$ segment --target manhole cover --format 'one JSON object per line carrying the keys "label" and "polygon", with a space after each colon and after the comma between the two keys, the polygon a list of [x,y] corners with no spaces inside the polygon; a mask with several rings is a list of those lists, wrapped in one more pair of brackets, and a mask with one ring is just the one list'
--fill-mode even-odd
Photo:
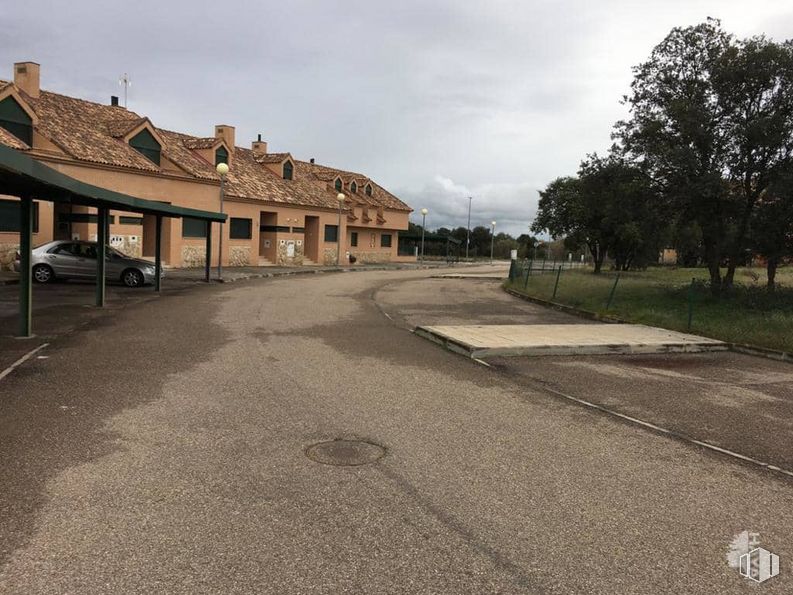
{"label": "manhole cover", "polygon": [[340,466],[356,466],[374,462],[385,455],[385,449],[378,445],[364,441],[348,440],[334,440],[313,445],[306,449],[306,455],[313,461],[324,464]]}

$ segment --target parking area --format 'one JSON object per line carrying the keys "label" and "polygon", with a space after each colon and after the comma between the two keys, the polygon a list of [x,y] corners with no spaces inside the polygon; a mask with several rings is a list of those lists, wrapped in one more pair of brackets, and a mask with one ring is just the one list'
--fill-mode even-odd
{"label": "parking area", "polygon": [[[111,316],[53,343],[0,382],[0,455],[6,461],[0,487],[0,593],[88,592],[319,593],[405,591],[443,593],[571,593],[746,592],[741,578],[724,560],[735,534],[750,528],[783,560],[790,558],[793,502],[787,478],[560,399],[546,389],[605,395],[611,382],[634,408],[640,391],[644,415],[688,416],[686,391],[702,391],[699,424],[721,436],[728,424],[745,429],[746,448],[762,448],[774,435],[781,451],[791,440],[781,421],[762,432],[760,419],[748,425],[747,416],[774,416],[773,404],[749,393],[750,369],[775,383],[753,388],[785,401],[782,365],[730,354],[671,357],[633,367],[656,380],[613,384],[605,373],[610,365],[626,369],[640,358],[534,358],[523,363],[523,377],[455,355],[407,331],[405,318],[431,324],[563,320],[566,316],[508,296],[495,281],[426,279],[433,271],[384,271],[367,274],[306,275],[243,283],[199,285],[180,294],[171,282],[152,303],[121,305]],[[381,446],[386,455],[368,464],[339,466],[312,459],[313,447],[340,439]],[[732,415],[726,412],[728,383],[736,377],[747,393],[733,395]],[[787,574],[764,591],[790,592]],[[665,361],[679,376],[670,381],[657,371]],[[124,303],[115,287],[107,300],[110,308]]]}
{"label": "parking area", "polygon": [[[55,281],[48,284],[34,284],[32,289],[33,336],[29,338],[17,338],[19,315],[19,286],[13,283],[0,285],[0,370],[4,369],[37,346],[50,341],[56,337],[70,333],[94,321],[114,316],[117,311],[129,305],[159,299],[158,295],[151,286],[129,288],[118,282],[108,282],[106,289],[106,304],[104,308],[97,308],[94,303],[95,285],[93,281],[71,281]],[[166,295],[183,291],[189,288],[201,288],[200,271],[193,271],[194,275],[174,276],[163,283],[161,293]]]}

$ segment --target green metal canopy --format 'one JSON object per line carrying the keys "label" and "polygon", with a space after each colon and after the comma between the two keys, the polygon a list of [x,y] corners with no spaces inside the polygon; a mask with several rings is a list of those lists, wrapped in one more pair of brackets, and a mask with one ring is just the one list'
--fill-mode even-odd
{"label": "green metal canopy", "polygon": [[160,202],[138,198],[82,182],[68,176],[14,149],[0,145],[0,191],[5,194],[28,197],[53,202],[63,202],[87,206],[100,207],[177,218],[187,217],[217,222],[225,222],[228,216],[223,213],[180,207]]}
{"label": "green metal canopy", "polygon": [[161,256],[162,217],[202,219],[207,222],[205,269],[206,282],[210,280],[211,240],[211,222],[224,223],[228,217],[224,213],[180,207],[166,203],[138,198],[82,182],[68,176],[14,149],[0,145],[0,193],[20,197],[20,335],[24,337],[31,336],[32,270],[31,266],[33,199],[93,207],[97,209],[97,244],[96,305],[102,307],[105,303],[105,265],[109,226],[108,212],[112,209],[156,216],[155,235],[155,291],[160,292],[162,263]]}

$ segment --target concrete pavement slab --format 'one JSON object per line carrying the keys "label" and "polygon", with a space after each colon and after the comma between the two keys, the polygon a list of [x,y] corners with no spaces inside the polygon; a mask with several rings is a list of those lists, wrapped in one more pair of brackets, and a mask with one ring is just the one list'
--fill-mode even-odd
{"label": "concrete pavement slab", "polygon": [[687,353],[729,349],[727,344],[716,340],[643,325],[537,324],[531,325],[470,325],[448,326],[419,326],[415,331],[418,335],[443,345],[453,351],[475,358],[499,356],[542,355],[555,355],[655,353],[682,352]]}

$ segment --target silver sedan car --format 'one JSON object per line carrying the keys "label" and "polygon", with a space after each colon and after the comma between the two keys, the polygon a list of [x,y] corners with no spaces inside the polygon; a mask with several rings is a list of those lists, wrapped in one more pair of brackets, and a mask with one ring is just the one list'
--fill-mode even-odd
{"label": "silver sedan car", "polygon": [[[48,283],[56,279],[96,279],[96,270],[97,246],[96,242],[62,240],[49,242],[32,249],[32,272],[35,282]],[[129,257],[111,247],[106,247],[106,280],[119,280],[129,287],[137,287],[155,282],[155,265],[148,261]],[[20,271],[19,253],[13,266],[15,270]]]}

